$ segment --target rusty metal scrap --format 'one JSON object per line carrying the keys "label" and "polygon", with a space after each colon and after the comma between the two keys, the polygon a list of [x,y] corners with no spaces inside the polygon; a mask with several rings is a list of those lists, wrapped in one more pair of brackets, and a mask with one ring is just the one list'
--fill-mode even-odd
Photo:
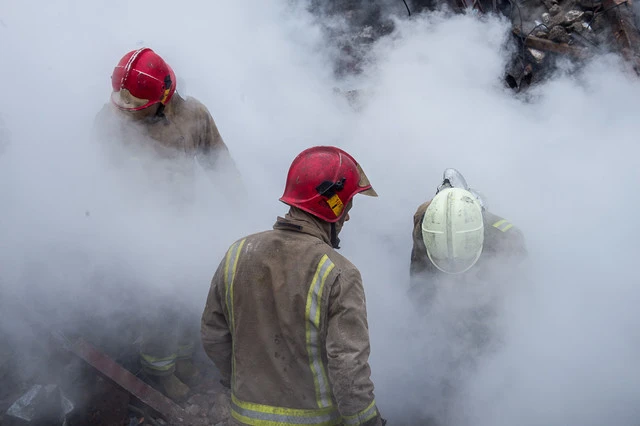
{"label": "rusty metal scrap", "polygon": [[603,6],[608,16],[617,43],[624,58],[634,63],[637,67],[640,63],[640,33],[635,24],[635,19],[630,0],[603,0]]}
{"label": "rusty metal scrap", "polygon": [[[529,35],[524,40],[525,46],[531,48],[542,51],[571,55],[576,58],[583,59],[589,56],[589,52],[587,48],[574,46],[564,43],[559,43]],[[513,33],[519,37],[523,37],[522,33],[518,28],[514,28]]]}
{"label": "rusty metal scrap", "polygon": [[586,58],[588,55],[587,49],[569,45],[565,43],[558,43],[532,36],[529,36],[525,41],[525,46],[535,49],[543,51],[565,54],[573,56],[577,58]]}

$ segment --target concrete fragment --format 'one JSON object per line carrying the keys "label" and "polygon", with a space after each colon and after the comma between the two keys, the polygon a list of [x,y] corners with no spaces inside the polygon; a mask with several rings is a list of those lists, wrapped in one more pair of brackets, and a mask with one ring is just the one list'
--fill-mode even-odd
{"label": "concrete fragment", "polygon": [[209,412],[209,421],[215,424],[221,422],[227,422],[230,418],[230,409],[231,401],[230,394],[226,392],[221,392],[215,396],[215,398],[213,406]]}
{"label": "concrete fragment", "polygon": [[568,33],[563,26],[558,25],[550,29],[548,37],[549,40],[560,43],[567,43],[570,41],[570,37]]}
{"label": "concrete fragment", "polygon": [[564,19],[565,23],[569,24],[573,24],[575,22],[579,20],[583,17],[584,14],[585,13],[577,10],[571,10],[566,13],[565,12]]}
{"label": "concrete fragment", "polygon": [[544,59],[546,55],[544,52],[536,49],[528,48],[529,52],[531,55],[536,61],[536,62],[541,63]]}
{"label": "concrete fragment", "polygon": [[574,22],[570,28],[571,31],[576,33],[580,33],[586,29],[583,22]]}
{"label": "concrete fragment", "polygon": [[186,407],[185,411],[189,414],[193,416],[198,416],[200,413],[200,406],[196,404],[191,404]]}

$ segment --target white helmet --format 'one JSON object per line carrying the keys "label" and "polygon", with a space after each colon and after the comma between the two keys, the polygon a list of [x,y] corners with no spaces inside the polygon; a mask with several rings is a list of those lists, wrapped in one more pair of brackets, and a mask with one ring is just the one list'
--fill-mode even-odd
{"label": "white helmet", "polygon": [[429,259],[440,270],[446,273],[453,274],[463,273],[471,268],[477,261],[481,254],[484,240],[484,226],[481,205],[472,193],[464,189],[458,188],[445,188],[437,193],[426,210],[422,223],[422,235]]}

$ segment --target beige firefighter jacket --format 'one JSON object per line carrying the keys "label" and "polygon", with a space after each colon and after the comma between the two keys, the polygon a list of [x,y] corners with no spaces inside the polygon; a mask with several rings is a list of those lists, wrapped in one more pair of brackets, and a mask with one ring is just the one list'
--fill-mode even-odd
{"label": "beige firefighter jacket", "polygon": [[239,182],[239,175],[227,148],[208,109],[196,99],[189,97],[184,99],[176,92],[164,110],[165,118],[151,117],[136,121],[129,112],[121,111],[111,104],[106,104],[98,114],[94,124],[95,137],[102,142],[113,162],[121,164],[123,156],[118,156],[122,147],[127,148],[129,154],[133,151],[138,154],[144,154],[155,162],[165,160],[167,167],[183,175],[194,175],[194,157],[206,171],[216,170],[233,176]]}
{"label": "beige firefighter jacket", "polygon": [[[484,227],[484,241],[483,250],[476,266],[482,265],[483,261],[491,257],[498,256],[503,259],[509,259],[518,261],[525,257],[527,253],[524,237],[521,231],[505,219],[498,216],[487,211],[483,211]],[[424,272],[442,274],[429,259],[423,240],[422,233],[422,222],[426,211],[431,201],[427,201],[419,206],[414,216],[413,241],[413,247],[411,255],[411,265],[410,269],[412,277]]]}
{"label": "beige firefighter jacket", "polygon": [[305,424],[316,425],[382,425],[375,402],[368,360],[370,348],[365,297],[361,276],[357,268],[330,246],[330,224],[293,207],[285,218],[279,218],[271,231],[251,235],[232,244],[214,275],[202,320],[202,338],[204,349],[220,370],[223,376],[231,382],[232,394],[231,415],[240,424],[265,425]]}

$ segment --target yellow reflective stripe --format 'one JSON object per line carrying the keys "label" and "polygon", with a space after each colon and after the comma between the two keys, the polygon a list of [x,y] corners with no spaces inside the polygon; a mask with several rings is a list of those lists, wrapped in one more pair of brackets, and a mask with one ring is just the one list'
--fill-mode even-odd
{"label": "yellow reflective stripe", "polygon": [[492,225],[494,227],[498,229],[503,232],[505,232],[513,227],[514,226],[505,219],[501,219]]}
{"label": "yellow reflective stripe", "polygon": [[191,357],[194,353],[195,352],[195,348],[193,344],[189,344],[187,345],[182,345],[178,346],[177,355],[178,358],[187,358]]}
{"label": "yellow reflective stripe", "polygon": [[240,400],[232,393],[231,409],[231,413],[234,418],[246,424],[264,426],[332,426],[341,424],[341,418],[337,410],[333,407],[310,410],[279,407],[251,403]]}
{"label": "yellow reflective stripe", "polygon": [[323,255],[318,265],[314,276],[310,285],[305,309],[306,335],[307,353],[308,351],[310,369],[312,373],[315,388],[317,405],[321,408],[332,406],[331,390],[321,355],[320,326],[322,294],[327,276],[331,272],[335,265],[330,261],[327,255]]}
{"label": "yellow reflective stripe", "polygon": [[352,426],[357,426],[362,424],[370,420],[377,415],[377,408],[374,400],[370,405],[363,410],[359,412],[354,415],[348,416],[343,416],[343,421],[345,425]]}
{"label": "yellow reflective stripe", "polygon": [[[246,239],[244,239],[233,244],[229,249],[226,256],[224,273],[225,289],[225,296],[227,309],[230,319],[231,334],[234,335],[235,327],[233,309],[233,284],[237,267],[239,256]],[[234,387],[235,379],[235,339],[232,338],[232,388]]]}
{"label": "yellow reflective stripe", "polygon": [[502,219],[493,224],[494,227],[499,228],[500,226],[501,225],[506,222],[506,219]]}
{"label": "yellow reflective stripe", "polygon": [[178,355],[186,353],[190,353],[194,351],[194,344],[190,343],[191,344],[179,345],[178,348]]}
{"label": "yellow reflective stripe", "polygon": [[166,357],[155,357],[145,354],[141,353],[141,364],[146,367],[155,370],[161,371],[165,371],[170,369],[174,366],[176,359],[176,354],[173,354]]}

